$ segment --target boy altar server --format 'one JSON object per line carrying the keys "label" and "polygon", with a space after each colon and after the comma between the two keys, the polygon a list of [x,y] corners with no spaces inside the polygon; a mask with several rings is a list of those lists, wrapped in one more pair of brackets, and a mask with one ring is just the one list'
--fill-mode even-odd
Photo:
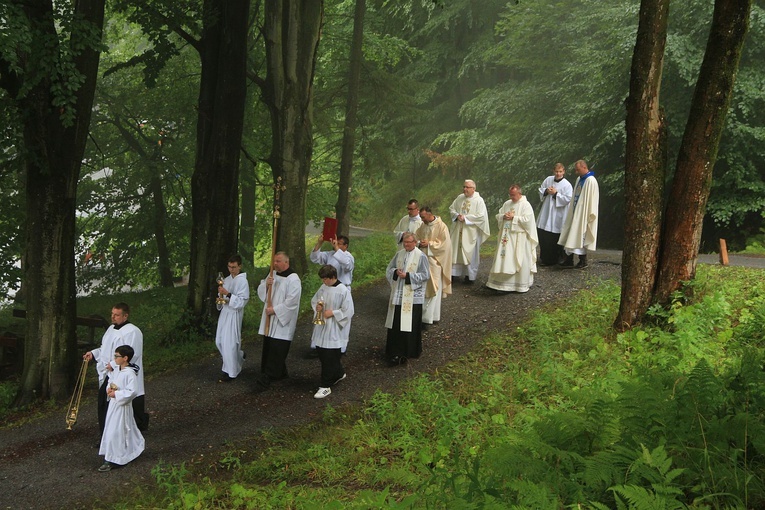
{"label": "boy altar server", "polygon": [[125,345],[116,347],[113,358],[117,368],[110,374],[110,381],[106,396],[111,400],[107,412],[105,425],[100,447],[99,454],[105,456],[104,464],[97,470],[104,472],[110,471],[114,465],[125,465],[139,456],[145,448],[145,441],[135,422],[132,405],[132,400],[137,396],[137,374],[141,368],[130,362],[135,352],[132,347]]}
{"label": "boy altar server", "polygon": [[337,270],[331,265],[327,264],[321,267],[318,274],[323,283],[312,298],[311,303],[316,315],[322,321],[315,321],[311,342],[311,347],[316,348],[321,364],[321,375],[320,386],[314,397],[318,399],[324,398],[331,394],[331,386],[347,377],[341,361],[341,356],[348,343],[351,319],[354,314],[354,305],[349,289],[337,279]]}

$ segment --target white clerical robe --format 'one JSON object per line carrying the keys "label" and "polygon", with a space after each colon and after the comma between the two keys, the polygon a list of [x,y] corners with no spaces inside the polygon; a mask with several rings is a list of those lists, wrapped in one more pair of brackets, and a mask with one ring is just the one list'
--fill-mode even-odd
{"label": "white clerical robe", "polygon": [[[386,277],[391,287],[391,291],[389,299],[388,313],[386,319],[386,328],[392,329],[395,310],[396,305],[401,305],[401,330],[411,332],[412,328],[412,305],[424,303],[426,284],[429,278],[429,263],[427,257],[417,247],[408,252],[404,249],[398,251],[389,264],[386,270]],[[399,268],[404,270],[408,275],[404,278],[393,278]]]}
{"label": "white clerical robe", "polygon": [[400,220],[394,229],[394,231],[399,249],[403,249],[402,238],[404,233],[408,232],[415,233],[416,231],[423,222],[419,215],[412,217],[407,214]]}
{"label": "white clerical robe", "polygon": [[348,250],[337,249],[339,250],[321,251],[312,251],[310,255],[310,260],[315,263],[323,265],[331,265],[336,268],[338,281],[350,288],[352,284],[353,277],[353,273],[355,266],[355,260],[352,254]]}
{"label": "white clerical robe", "polygon": [[312,308],[315,314],[317,303],[321,300],[324,304],[323,311],[332,310],[334,315],[325,319],[325,325],[314,325],[311,341],[311,348],[319,347],[329,349],[335,349],[340,348],[343,352],[347,347],[350,331],[351,319],[354,314],[354,306],[350,291],[345,285],[339,283],[335,286],[322,285],[316,292],[311,301]]}
{"label": "white clerical robe", "polygon": [[92,356],[96,361],[96,366],[100,388],[107,376],[111,377],[113,372],[106,369],[108,363],[115,371],[117,366],[113,358],[114,353],[116,348],[122,345],[130,345],[134,350],[134,355],[131,360],[132,363],[140,367],[136,383],[136,396],[145,395],[144,376],[144,365],[142,360],[143,342],[143,338],[141,330],[131,323],[127,322],[119,326],[111,325],[105,333],[102,339],[101,347],[91,351]]}
{"label": "white clerical robe", "polygon": [[[471,197],[466,197],[464,193],[459,195],[451,204],[449,210],[453,222],[450,232],[452,247],[452,274],[456,276],[462,275],[465,266],[468,266],[468,275],[472,281],[476,278],[480,261],[480,247],[482,240],[489,237],[490,233],[489,220],[484,200],[476,190]],[[464,222],[457,221],[457,217],[461,214],[466,218]]]}
{"label": "white clerical robe", "polygon": [[221,311],[218,321],[216,335],[216,345],[222,357],[222,371],[229,375],[229,377],[236,378],[242,369],[244,353],[241,348],[241,330],[244,308],[250,297],[250,287],[245,273],[240,273],[234,278],[230,275],[225,278],[222,286],[229,291],[231,295],[225,304],[218,304],[217,308]]}
{"label": "white clerical robe", "polygon": [[[266,309],[264,305],[258,334],[273,338],[292,341],[296,327],[302,289],[300,279],[297,274],[289,270],[290,274],[286,277],[275,273],[271,300],[275,315],[271,316],[268,333],[265,333]],[[267,298],[267,286],[265,280],[261,280],[258,290],[258,295],[261,301],[266,302]]]}
{"label": "white clerical robe", "polygon": [[569,253],[585,254],[589,251],[596,251],[598,220],[599,196],[599,185],[591,171],[582,182],[582,177],[577,178],[574,188],[574,196],[568,208],[558,244],[562,245]]}
{"label": "white clerical robe", "polygon": [[452,249],[451,238],[448,229],[440,217],[435,217],[431,223],[423,223],[415,234],[418,241],[427,240],[429,245],[422,250],[428,255],[430,275],[426,289],[426,299],[435,296],[440,290],[444,296],[452,293],[452,280],[451,276],[452,256]]}
{"label": "white clerical robe", "polygon": [[[570,203],[573,193],[573,189],[570,183],[563,177],[559,182],[555,182],[555,176],[548,176],[543,182],[539,189],[541,204],[537,225],[537,227],[548,232],[555,233],[560,233],[568,204]],[[554,186],[558,192],[554,196],[544,194],[549,186]]]}
{"label": "white clerical robe", "polygon": [[[502,291],[527,292],[533,284],[534,275],[537,271],[536,262],[537,258],[536,251],[538,240],[533,209],[524,195],[516,202],[509,200],[504,203],[496,216],[499,228],[497,249],[487,283],[487,287]],[[504,220],[504,214],[514,210],[514,216],[512,220]]]}
{"label": "white clerical robe", "polygon": [[145,441],[136,424],[131,403],[136,396],[137,381],[136,370],[140,373],[140,369],[132,364],[132,359],[131,364],[121,369],[118,367],[109,375],[110,383],[116,385],[115,397],[110,400],[106,417],[104,431],[102,436],[99,455],[105,455],[105,461],[120,465],[125,465],[139,456],[145,448]]}

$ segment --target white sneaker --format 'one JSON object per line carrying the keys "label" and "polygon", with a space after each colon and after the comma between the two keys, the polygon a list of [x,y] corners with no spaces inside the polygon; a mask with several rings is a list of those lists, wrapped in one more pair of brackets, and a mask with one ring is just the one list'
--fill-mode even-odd
{"label": "white sneaker", "polygon": [[331,394],[331,389],[329,388],[320,387],[314,396],[314,398],[319,399],[325,398],[326,397]]}
{"label": "white sneaker", "polygon": [[336,384],[345,379],[346,379],[347,375],[345,372],[335,383]]}

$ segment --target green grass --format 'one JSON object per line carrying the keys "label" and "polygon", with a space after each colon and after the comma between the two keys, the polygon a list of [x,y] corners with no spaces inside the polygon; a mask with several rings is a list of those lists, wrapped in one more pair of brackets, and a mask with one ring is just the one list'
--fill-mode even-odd
{"label": "green grass", "polygon": [[[651,324],[617,335],[609,328],[618,306],[619,288],[611,283],[583,292],[560,306],[540,310],[515,330],[487,338],[480,347],[434,375],[417,376],[397,396],[380,392],[359,407],[327,408],[321,421],[292,430],[268,430],[230,446],[214,468],[160,465],[154,470],[157,486],[122,504],[121,508],[701,508],[759,508],[765,506],[765,375],[763,371],[765,318],[765,272],[741,268],[701,267],[694,285],[695,302],[675,301],[669,310],[653,310]],[[562,331],[551,323],[567,325]]]}

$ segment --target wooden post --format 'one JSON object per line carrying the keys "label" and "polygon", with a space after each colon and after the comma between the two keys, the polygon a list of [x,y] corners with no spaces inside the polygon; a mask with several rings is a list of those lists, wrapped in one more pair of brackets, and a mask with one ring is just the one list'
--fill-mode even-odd
{"label": "wooden post", "polygon": [[720,253],[719,257],[721,265],[725,266],[729,266],[729,260],[728,256],[726,240],[724,239],[719,239],[720,247]]}

